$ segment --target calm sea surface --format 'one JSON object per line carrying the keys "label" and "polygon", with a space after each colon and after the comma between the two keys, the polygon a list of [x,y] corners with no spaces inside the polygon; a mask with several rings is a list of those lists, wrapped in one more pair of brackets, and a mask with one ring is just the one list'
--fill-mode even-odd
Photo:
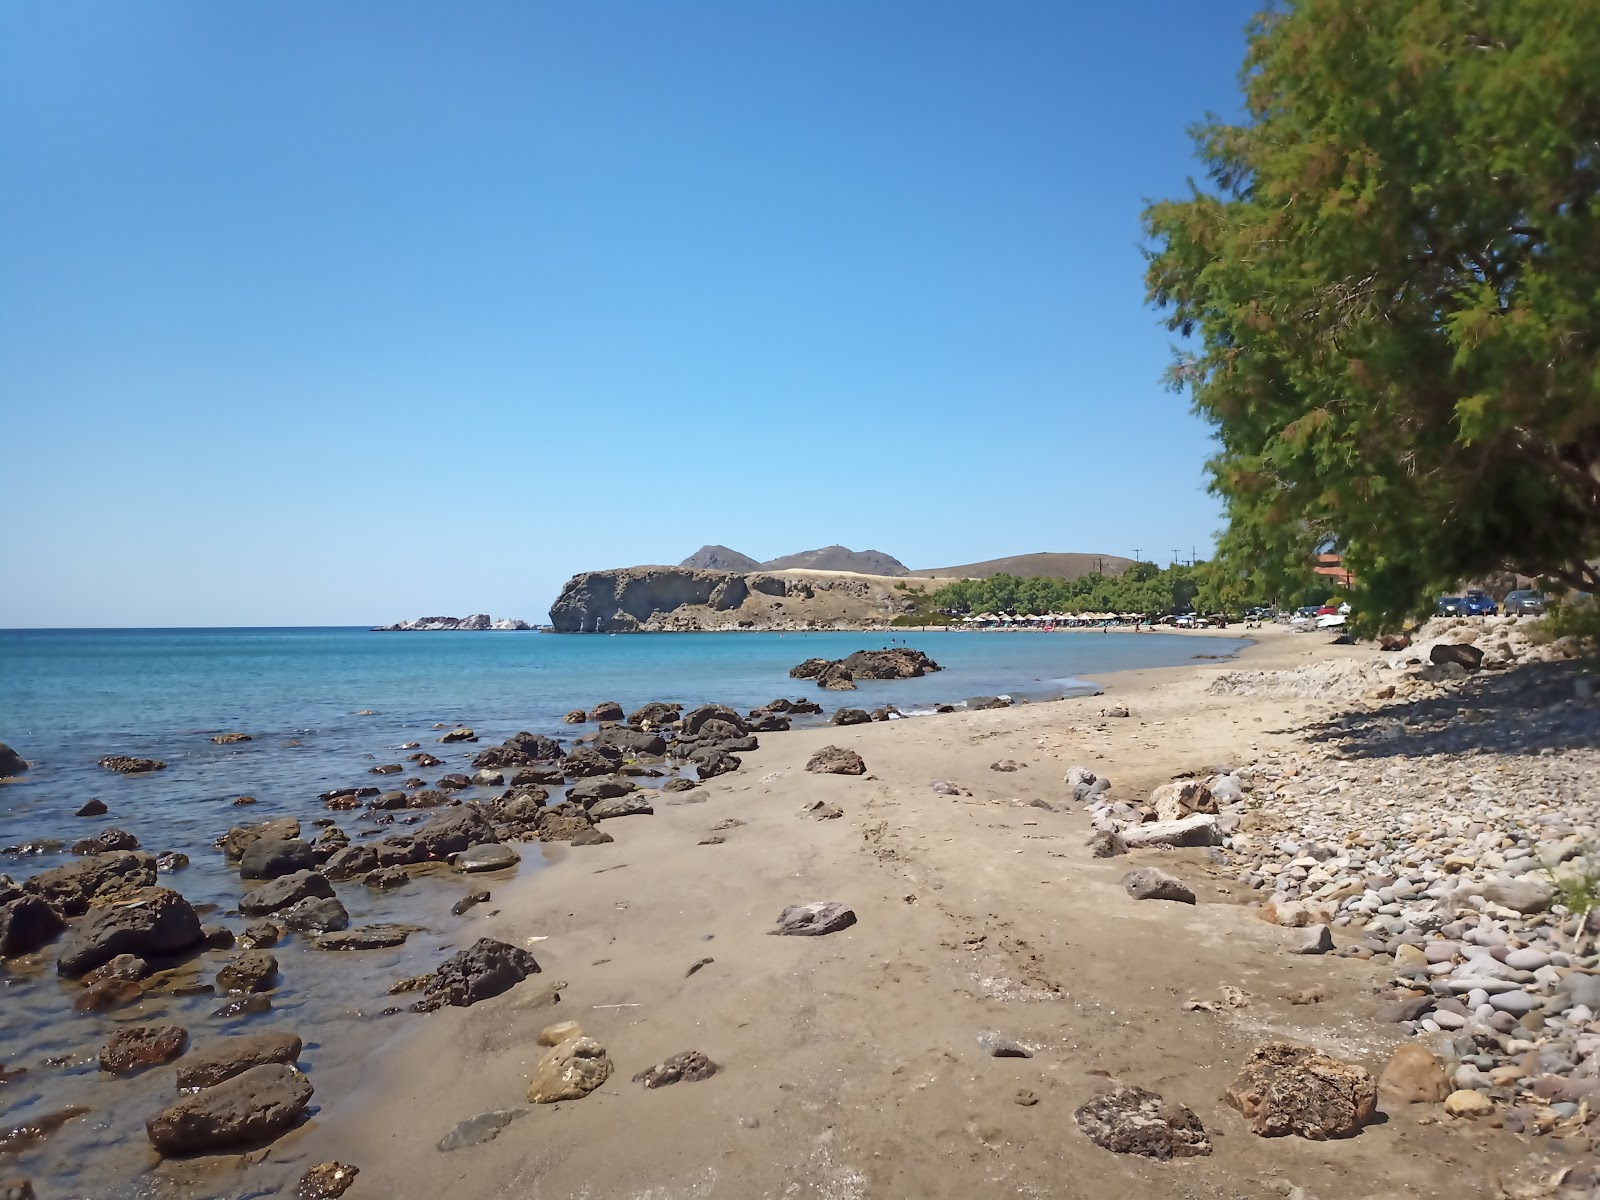
{"label": "calm sea surface", "polygon": [[[312,821],[337,822],[355,840],[393,831],[362,810],[326,812],[316,794],[345,785],[395,786],[369,768],[404,759],[403,743],[419,742],[446,762],[425,776],[466,770],[473,754],[521,729],[565,737],[583,732],[560,722],[565,711],[615,699],[628,710],[647,701],[724,702],[744,711],[780,696],[818,698],[826,710],[894,704],[908,713],[986,693],[1041,699],[1084,691],[1088,676],[1234,653],[1244,642],[1172,634],[908,633],[901,641],[928,653],[946,669],[917,680],[865,682],[855,692],[825,693],[787,674],[801,660],[887,645],[890,634],[788,634],[552,635],[527,632],[403,633],[301,629],[0,631],[0,738],[36,766],[19,781],[0,785],[0,871],[19,879],[72,859],[63,849],[24,854],[10,849],[41,840],[70,843],[112,826],[132,832],[147,851],[181,850],[192,864],[161,879],[237,933],[244,925],[235,908],[243,887],[211,843],[232,825],[294,815],[313,837]],[[98,1072],[98,1048],[119,1025],[173,1023],[187,1027],[191,1046],[250,1029],[289,1027],[307,1039],[302,1059],[324,1111],[336,1108],[366,1053],[420,1016],[394,1010],[388,983],[426,970],[471,938],[468,922],[448,912],[466,885],[443,868],[426,868],[409,887],[372,894],[357,880],[337,887],[355,925],[378,920],[412,921],[425,929],[399,949],[348,954],[318,953],[293,936],[273,949],[281,968],[270,1011],[232,1018],[214,1016],[224,997],[174,995],[175,989],[208,984],[225,955],[207,954],[159,977],[140,1002],[109,1013],[74,1013],[79,986],[55,976],[53,949],[0,966],[0,1065],[27,1073],[0,1085],[0,1131],[72,1103],[89,1110],[31,1148],[0,1156],[0,1175],[31,1174],[41,1195],[181,1197],[260,1194],[283,1183],[259,1167],[241,1176],[153,1163],[142,1121],[173,1099],[171,1066],[116,1080]],[[118,777],[95,766],[106,753],[159,758],[168,769],[138,777]],[[479,745],[439,746],[439,724],[475,728]],[[108,816],[86,820],[72,815],[91,796],[106,802]],[[214,746],[211,733],[249,732],[249,743]],[[541,862],[537,843],[523,846],[523,877]],[[258,798],[254,806],[233,806],[242,793]]]}

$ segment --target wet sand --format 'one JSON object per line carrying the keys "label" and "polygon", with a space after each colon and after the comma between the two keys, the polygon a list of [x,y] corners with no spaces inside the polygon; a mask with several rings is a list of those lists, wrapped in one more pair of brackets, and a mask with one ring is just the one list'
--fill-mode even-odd
{"label": "wet sand", "polygon": [[[1114,796],[1136,800],[1177,772],[1252,761],[1288,744],[1325,703],[1208,696],[1208,678],[1234,663],[1108,675],[1106,696],[884,724],[767,735],[739,770],[642,815],[606,823],[618,841],[597,847],[546,846],[547,868],[507,886],[463,924],[452,948],[484,935],[530,946],[543,972],[490,1002],[431,1015],[359,1069],[354,1096],[264,1153],[279,1172],[335,1157],[362,1169],[352,1195],[479,1197],[901,1197],[986,1195],[1127,1197],[1283,1195],[1290,1183],[1317,1197],[1485,1196],[1487,1169],[1519,1156],[1510,1138],[1474,1126],[1426,1124],[1402,1110],[1346,1141],[1259,1140],[1220,1097],[1253,1046],[1275,1037],[1305,1042],[1378,1071],[1399,1035],[1371,1019],[1384,970],[1361,961],[1288,955],[1297,933],[1263,923],[1245,903],[1253,897],[1193,849],[1094,861],[1084,846],[1088,817],[1066,802],[1062,774],[1077,763],[1111,777]],[[1108,1074],[1192,1106],[1213,1138],[1213,1156],[1162,1163],[1097,1149],[1071,1118]],[[605,1045],[617,1069],[609,1082],[581,1101],[527,1105],[540,1027],[572,1019]],[[819,939],[767,936],[786,904],[841,900],[860,918],[854,927]],[[1364,651],[1269,628],[1243,663],[1265,669]],[[1199,905],[1131,901],[1117,882],[1131,866],[1155,862],[1186,879]],[[702,1050],[723,1068],[713,1079],[653,1091],[629,1080],[668,1054]],[[526,1111],[493,1142],[444,1154],[435,1145],[459,1120],[502,1107]],[[806,774],[805,760],[827,743],[857,749],[868,764],[865,777]],[[1035,1051],[1031,1059],[989,1058],[974,1041],[983,1029],[997,1029]],[[1248,994],[1246,1007],[1186,1013],[1186,999],[1217,1000],[1225,984]],[[1291,1006],[1286,994],[1315,986],[1327,996],[1319,1005]],[[817,820],[803,810],[818,799],[843,809],[841,819]],[[934,779],[960,783],[971,796],[936,795]],[[989,768],[1007,757],[1028,765],[1009,775]],[[1101,717],[1110,704],[1127,704],[1129,718]]]}

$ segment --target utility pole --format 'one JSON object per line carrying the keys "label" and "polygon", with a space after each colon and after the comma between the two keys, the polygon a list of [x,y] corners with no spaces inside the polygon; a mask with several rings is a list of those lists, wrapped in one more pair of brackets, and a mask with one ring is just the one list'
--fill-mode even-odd
{"label": "utility pole", "polygon": [[1174,548],[1172,552],[1172,557],[1171,562],[1173,566],[1181,565],[1182,561],[1181,556],[1181,549]]}
{"label": "utility pole", "polygon": [[1141,550],[1138,548],[1134,548],[1133,553],[1133,558],[1136,563],[1140,561]]}

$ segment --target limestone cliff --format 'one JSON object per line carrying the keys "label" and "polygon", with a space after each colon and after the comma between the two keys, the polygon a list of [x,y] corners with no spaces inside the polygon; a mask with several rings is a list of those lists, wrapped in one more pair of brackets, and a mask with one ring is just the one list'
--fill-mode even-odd
{"label": "limestone cliff", "polygon": [[586,572],[570,578],[549,613],[556,632],[596,632],[835,629],[884,624],[900,613],[914,610],[921,585],[886,577],[815,571],[728,572],[680,567],[650,566]]}

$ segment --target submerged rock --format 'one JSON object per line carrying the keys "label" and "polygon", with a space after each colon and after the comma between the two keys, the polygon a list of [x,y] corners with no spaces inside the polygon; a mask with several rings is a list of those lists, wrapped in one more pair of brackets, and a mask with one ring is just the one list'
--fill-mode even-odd
{"label": "submerged rock", "polygon": [[143,1067],[168,1063],[182,1055],[187,1045],[188,1035],[186,1030],[179,1026],[137,1027],[122,1028],[114,1033],[100,1051],[98,1059],[100,1070],[114,1074],[128,1074]]}
{"label": "submerged rock", "polygon": [[142,956],[178,953],[199,944],[205,938],[199,918],[193,907],[180,894],[164,888],[150,887],[141,889],[123,902],[95,908],[72,930],[60,952],[57,965],[60,974],[76,978],[122,954]]}
{"label": "submerged rock", "polygon": [[484,1112],[462,1121],[452,1128],[437,1145],[439,1152],[449,1152],[494,1140],[511,1122],[528,1114],[529,1109],[503,1109]]}

